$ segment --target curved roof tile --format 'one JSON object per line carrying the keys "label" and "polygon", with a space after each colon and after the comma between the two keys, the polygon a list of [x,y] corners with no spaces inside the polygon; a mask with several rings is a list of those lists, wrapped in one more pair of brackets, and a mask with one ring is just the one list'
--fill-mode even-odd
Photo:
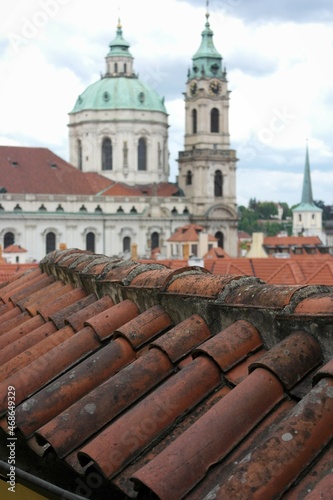
{"label": "curved roof tile", "polygon": [[[6,302],[0,301],[0,373],[0,472],[6,459],[2,453],[12,430],[8,428],[8,387],[15,387],[16,421],[20,438],[20,451],[17,455],[17,479],[26,471],[77,494],[77,483],[86,488],[95,479],[94,495],[100,498],[145,498],[154,494],[162,498],[250,498],[253,487],[262,498],[312,496],[328,491],[333,457],[331,414],[332,410],[333,350],[331,336],[333,320],[333,288],[329,286],[270,285],[253,277],[245,277],[234,268],[236,274],[216,276],[198,267],[171,269],[154,262],[148,264],[111,258],[75,249],[50,253],[32,272],[18,272],[0,291]],[[183,265],[169,261],[174,268]],[[52,460],[43,458],[47,452]]]}

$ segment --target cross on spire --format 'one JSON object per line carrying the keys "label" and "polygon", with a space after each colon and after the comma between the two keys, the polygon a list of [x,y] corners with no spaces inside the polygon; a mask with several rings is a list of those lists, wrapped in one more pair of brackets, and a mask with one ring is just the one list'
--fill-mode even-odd
{"label": "cross on spire", "polygon": [[209,0],[206,0],[206,18],[208,23],[209,15],[210,15],[209,12]]}

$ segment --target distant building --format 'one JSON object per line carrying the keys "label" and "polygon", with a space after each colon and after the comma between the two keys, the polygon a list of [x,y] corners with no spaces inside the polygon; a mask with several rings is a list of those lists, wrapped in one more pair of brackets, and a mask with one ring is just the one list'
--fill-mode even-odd
{"label": "distant building", "polygon": [[8,264],[14,264],[18,263],[25,264],[26,260],[27,250],[18,245],[13,244],[13,245],[8,246],[3,250],[2,255]]}
{"label": "distant building", "polygon": [[167,241],[167,258],[188,259],[191,257],[202,259],[211,249],[218,246],[218,242],[216,238],[206,232],[202,226],[193,224],[189,224],[179,228],[175,232]]}
{"label": "distant building", "polygon": [[78,98],[69,115],[70,165],[46,148],[0,147],[0,242],[4,247],[10,244],[20,245],[27,249],[27,261],[39,260],[47,253],[59,248],[74,247],[108,255],[119,255],[126,258],[134,254],[142,258],[158,251],[162,256],[167,254],[167,241],[177,228],[190,224],[200,225],[216,238],[217,244],[232,256],[237,256],[236,167],[236,152],[230,148],[229,123],[229,94],[227,76],[221,56],[215,48],[208,12],[200,46],[194,56],[186,85],[185,100],[185,135],[184,150],[179,153],[179,184],[169,183],[168,144],[168,116],[163,99],[134,73],[133,58],[119,22],[106,59],[106,69],[101,79],[88,87]]}
{"label": "distant building", "polygon": [[266,258],[270,257],[277,258],[296,258],[307,257],[310,255],[318,257],[327,257],[330,252],[331,248],[323,244],[321,240],[318,236],[297,236],[291,237],[285,236],[265,237],[263,233],[253,233],[253,239],[251,247],[246,256],[248,258]]}
{"label": "distant building", "polygon": [[293,209],[293,236],[319,236],[323,242],[327,243],[322,228],[322,209],[316,206],[313,200],[311,178],[309,157],[308,146],[306,148],[306,155],[301,203],[297,207]]}

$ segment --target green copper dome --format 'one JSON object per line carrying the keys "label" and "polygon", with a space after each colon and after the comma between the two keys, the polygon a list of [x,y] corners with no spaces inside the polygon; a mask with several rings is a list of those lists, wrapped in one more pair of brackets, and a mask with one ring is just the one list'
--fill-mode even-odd
{"label": "green copper dome", "polygon": [[134,77],[118,76],[120,77],[105,77],[91,85],[79,96],[71,113],[76,113],[85,110],[105,110],[130,109],[148,111],[159,111],[166,114],[166,109],[164,103],[164,99],[159,96],[156,91],[152,89],[146,84]]}
{"label": "green copper dome", "polygon": [[128,49],[129,49],[130,45],[126,40],[124,40],[122,33],[122,28],[119,19],[118,23],[116,35],[116,38],[111,42],[109,46],[110,50],[108,54],[108,56],[123,56],[132,57]]}
{"label": "green copper dome", "polygon": [[189,79],[205,77],[212,78],[212,77],[223,78],[225,77],[225,73],[222,68],[222,57],[216,49],[213,40],[213,31],[210,29],[210,25],[208,19],[210,14],[206,13],[206,22],[204,31],[202,33],[202,39],[201,44],[198,50],[195,54],[192,59],[193,62],[192,67],[189,72]]}
{"label": "green copper dome", "polygon": [[106,57],[107,68],[106,73],[101,79],[91,85],[79,96],[73,109],[70,114],[77,113],[86,110],[111,110],[124,109],[150,111],[158,111],[166,114],[166,109],[164,103],[164,99],[159,96],[157,92],[141,81],[137,78],[132,69],[133,58],[129,51],[129,44],[123,38],[121,25],[119,20],[115,39],[109,44],[110,50]]}

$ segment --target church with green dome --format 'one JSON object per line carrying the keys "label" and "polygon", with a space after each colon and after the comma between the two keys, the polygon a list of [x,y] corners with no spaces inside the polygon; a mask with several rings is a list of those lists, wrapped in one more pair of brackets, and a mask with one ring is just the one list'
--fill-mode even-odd
{"label": "church with green dome", "polygon": [[[27,250],[26,259],[39,261],[45,254],[58,248],[78,248],[102,254],[134,259],[160,257],[183,258],[185,254],[177,243],[167,244],[172,235],[184,226],[201,227],[209,250],[208,234],[213,236],[214,243],[231,256],[237,256],[236,153],[231,147],[229,129],[229,108],[230,94],[223,58],[215,47],[208,11],[198,50],[194,54],[188,74],[185,89],[179,88],[179,95],[184,90],[184,114],[185,130],[183,150],[179,152],[177,183],[169,182],[168,115],[163,97],[138,77],[134,70],[133,57],[119,21],[105,59],[105,69],[99,80],[93,83],[80,94],[69,114],[69,135],[70,155],[69,164],[46,148],[33,148],[0,146],[0,175],[4,180],[0,195],[1,222],[0,241],[4,247],[15,242]],[[199,246],[193,241],[188,251],[189,255],[199,258]]]}
{"label": "church with green dome", "polygon": [[70,162],[84,172],[98,172],[114,181],[123,181],[130,184],[156,182],[166,182],[169,176],[168,153],[168,117],[163,98],[153,89],[139,79],[133,68],[133,58],[129,50],[129,43],[124,39],[121,25],[118,21],[116,37],[110,44],[106,60],[106,70],[99,80],[88,87],[78,98],[73,109],[69,114]]}

